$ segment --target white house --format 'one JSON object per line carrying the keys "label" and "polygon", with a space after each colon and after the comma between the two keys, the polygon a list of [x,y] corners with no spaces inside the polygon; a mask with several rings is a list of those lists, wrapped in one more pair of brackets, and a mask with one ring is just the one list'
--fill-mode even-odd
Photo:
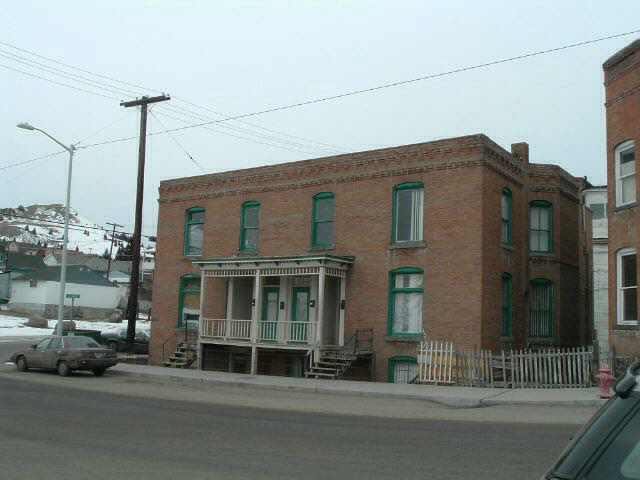
{"label": "white house", "polygon": [[608,292],[608,231],[607,208],[607,186],[598,186],[583,191],[585,204],[592,210],[592,235],[593,249],[592,253],[593,263],[593,308],[594,330],[601,360],[606,359],[609,352]]}

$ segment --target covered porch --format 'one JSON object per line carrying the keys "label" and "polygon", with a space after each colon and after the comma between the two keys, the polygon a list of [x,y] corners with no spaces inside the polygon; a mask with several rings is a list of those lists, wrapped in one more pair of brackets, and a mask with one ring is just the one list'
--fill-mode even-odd
{"label": "covered porch", "polygon": [[201,267],[200,314],[198,341],[199,353],[203,352],[202,346],[209,344],[251,347],[250,373],[259,372],[257,348],[265,348],[295,351],[319,352],[321,346],[344,346],[344,334],[346,299],[346,275],[354,258],[328,255],[312,255],[292,257],[229,257],[212,259],[194,262]]}

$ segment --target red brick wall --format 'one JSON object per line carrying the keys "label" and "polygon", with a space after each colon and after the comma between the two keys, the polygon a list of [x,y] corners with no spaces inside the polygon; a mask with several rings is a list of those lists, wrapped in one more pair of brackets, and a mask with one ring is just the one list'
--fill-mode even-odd
{"label": "red brick wall", "polygon": [[[610,342],[617,351],[624,354],[640,354],[640,333],[637,327],[617,326],[617,270],[616,253],[623,248],[634,247],[640,254],[640,212],[637,203],[630,208],[616,209],[616,191],[614,151],[618,145],[627,140],[634,140],[636,148],[636,179],[640,178],[640,168],[638,164],[638,157],[640,150],[640,40],[618,53],[616,58],[605,63],[604,73],[605,77],[607,133],[607,164],[609,191],[608,197],[609,253],[609,308]],[[640,200],[640,181],[636,180],[637,189],[636,198]]]}

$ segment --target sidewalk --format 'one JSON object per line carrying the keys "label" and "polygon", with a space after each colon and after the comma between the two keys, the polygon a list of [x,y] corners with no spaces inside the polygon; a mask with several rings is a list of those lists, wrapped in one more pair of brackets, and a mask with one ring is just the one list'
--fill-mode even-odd
{"label": "sidewalk", "polygon": [[186,385],[211,386],[221,385],[259,389],[355,396],[368,396],[429,401],[454,408],[469,408],[505,405],[596,407],[604,403],[598,396],[598,388],[578,389],[503,389],[395,384],[338,380],[321,380],[258,375],[236,374],[196,370],[173,369],[164,367],[129,364],[120,364],[110,369],[108,373],[141,378],[162,382],[173,382]]}

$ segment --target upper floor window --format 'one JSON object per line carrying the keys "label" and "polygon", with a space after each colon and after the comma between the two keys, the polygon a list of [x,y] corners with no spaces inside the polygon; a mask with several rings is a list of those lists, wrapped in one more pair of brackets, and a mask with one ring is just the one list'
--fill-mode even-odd
{"label": "upper floor window", "polygon": [[627,141],[618,146],[615,150],[615,165],[616,187],[616,206],[622,206],[636,202],[636,169],[635,146],[634,141]]}
{"label": "upper floor window", "polygon": [[197,256],[202,255],[203,250],[204,228],[205,210],[201,208],[191,208],[186,212],[184,254],[188,256]]}
{"label": "upper floor window", "polygon": [[313,198],[312,233],[312,247],[319,248],[332,248],[335,244],[335,195],[330,192],[324,192],[316,195]]}
{"label": "upper floor window", "polygon": [[504,273],[502,276],[502,324],[501,335],[504,337],[511,337],[513,333],[512,331],[513,309],[513,299],[512,276],[508,273]]}
{"label": "upper floor window", "polygon": [[512,194],[510,189],[506,188],[502,190],[501,205],[502,227],[501,240],[503,244],[508,245],[512,245]]}
{"label": "upper floor window", "polygon": [[389,318],[389,335],[417,335],[423,333],[423,301],[424,289],[423,270],[418,268],[408,267],[395,270],[390,273]]}
{"label": "upper floor window", "polygon": [[258,249],[259,235],[260,208],[260,203],[255,201],[249,201],[242,204],[241,219],[240,250],[243,251],[255,251]]}
{"label": "upper floor window", "polygon": [[538,253],[548,253],[553,251],[553,208],[551,203],[544,201],[535,201],[530,204],[530,237],[529,241],[530,245],[530,251]]}
{"label": "upper floor window", "polygon": [[598,220],[603,219],[607,217],[607,203],[594,203],[589,205],[589,207],[592,211],[592,219],[594,220]]}
{"label": "upper floor window", "polygon": [[617,288],[618,292],[617,311],[618,324],[637,324],[638,320],[638,292],[637,271],[638,271],[636,250],[631,248],[619,250],[617,257]]}
{"label": "upper floor window", "polygon": [[407,183],[398,185],[394,188],[393,199],[393,242],[419,242],[423,240],[423,215],[424,187],[422,183]]}
{"label": "upper floor window", "polygon": [[554,337],[554,287],[551,281],[544,279],[536,279],[531,281],[531,290],[529,310],[529,336],[537,338],[544,337]]}

